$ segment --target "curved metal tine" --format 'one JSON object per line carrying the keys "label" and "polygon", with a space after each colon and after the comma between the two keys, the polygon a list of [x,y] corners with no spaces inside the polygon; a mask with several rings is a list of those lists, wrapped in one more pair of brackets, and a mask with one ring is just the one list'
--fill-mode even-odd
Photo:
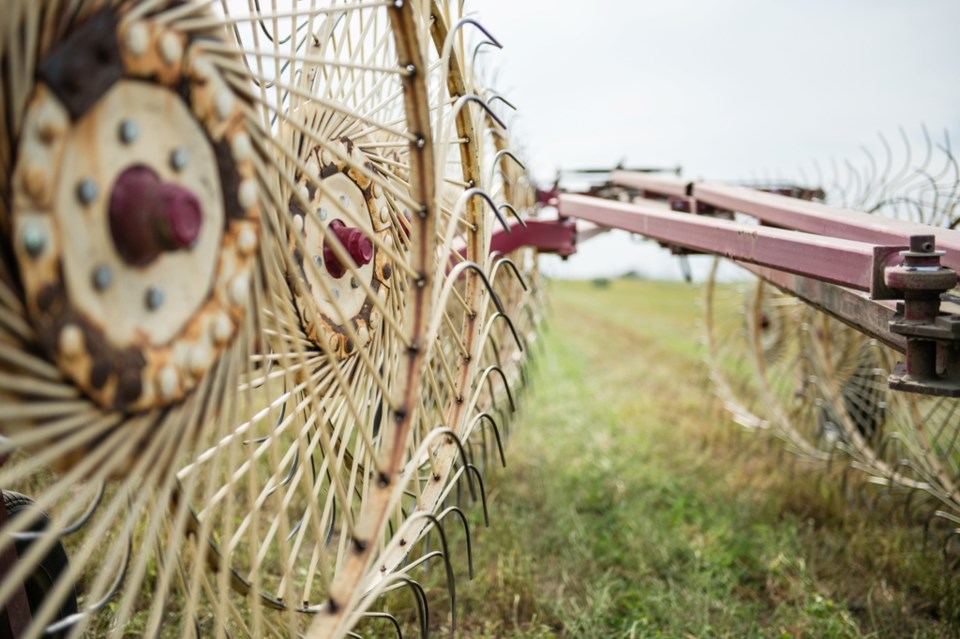
{"label": "curved metal tine", "polygon": [[133,532],[128,537],[122,568],[105,595],[98,601],[88,606],[82,611],[69,615],[46,627],[43,632],[44,636],[62,633],[73,627],[78,622],[87,616],[94,614],[104,608],[117,594],[120,590],[126,577],[132,555],[133,539]]}
{"label": "curved metal tine", "polygon": [[[942,556],[944,561],[949,563],[949,548],[952,542],[960,546],[960,529],[954,527],[946,536],[941,547]],[[955,564],[957,562],[951,562]]]}
{"label": "curved metal tine", "polygon": [[525,221],[511,204],[505,202],[505,203],[500,204],[498,208],[502,209],[505,208],[509,210],[517,220],[520,226],[527,229],[527,223]]}
{"label": "curved metal tine", "polygon": [[287,541],[291,540],[301,528],[304,522],[307,513],[305,513],[299,517],[289,533],[286,538]]}
{"label": "curved metal tine", "polygon": [[[446,571],[447,585],[451,600],[451,631],[456,632],[456,595],[455,576],[450,558],[449,548],[444,530],[440,522],[437,517],[430,513],[424,512],[417,512],[409,519],[420,518],[424,518],[429,520],[433,525],[432,529],[426,533],[427,537],[431,531],[436,530],[440,538],[442,550],[440,553],[443,558]],[[415,566],[418,562],[414,562],[411,566]]]}
{"label": "curved metal tine", "polygon": [[[60,538],[73,534],[83,527],[92,517],[102,502],[105,493],[106,483],[101,483],[96,495],[87,510],[74,521],[55,533]],[[22,541],[26,541],[38,539],[49,534],[49,530],[45,530],[39,531],[29,531],[8,533],[13,540]]]}
{"label": "curved metal tine", "polygon": [[[905,519],[909,522],[914,522],[918,520],[916,512],[921,506],[921,504],[914,504],[915,495],[920,491],[914,488],[908,490],[903,501]],[[916,511],[914,508],[916,505]]]}
{"label": "curved metal tine", "polygon": [[465,200],[478,195],[481,196],[490,206],[495,215],[507,233],[511,233],[512,230],[504,217],[497,207],[496,203],[488,193],[484,189],[477,187],[473,187],[466,190],[459,198]]}
{"label": "curved metal tine", "polygon": [[865,145],[861,145],[860,149],[866,156],[868,161],[867,170],[864,180],[866,186],[865,191],[875,190],[879,193],[883,193],[882,184],[877,182],[877,166],[876,161],[869,149]]}
{"label": "curved metal tine", "polygon": [[288,485],[292,481],[295,474],[299,467],[299,456],[300,452],[299,449],[294,451],[295,455],[289,471],[286,477],[279,483],[268,491],[264,497],[268,497],[272,495],[281,488]]}
{"label": "curved metal tine", "polygon": [[471,68],[475,69],[476,67],[477,57],[480,52],[481,47],[486,45],[493,46],[497,48],[501,48],[503,47],[498,47],[495,43],[489,40],[481,40],[478,44],[474,46],[471,57]]}
{"label": "curved metal tine", "polygon": [[[495,371],[499,373],[507,393],[512,412],[516,412],[516,406],[508,380],[504,372],[500,366],[496,365],[491,365],[484,370],[483,375],[487,376],[488,382],[492,384],[489,380],[489,372]],[[491,393],[494,390],[491,386]]]}
{"label": "curved metal tine", "polygon": [[495,438],[503,467],[506,467],[506,462],[501,438],[498,426],[496,420],[487,412],[481,412],[474,420],[474,424],[482,419],[486,419],[493,429]]}
{"label": "curved metal tine", "polygon": [[492,106],[495,101],[500,101],[513,111],[517,111],[517,107],[500,94],[491,90],[488,94],[487,103]]}
{"label": "curved metal tine", "polygon": [[[531,305],[525,303],[521,308],[521,312],[525,312],[527,315],[532,327],[542,326],[543,332],[548,332],[550,328],[550,324],[545,315],[538,319],[536,314]],[[541,356],[545,355],[546,351],[545,341],[543,339],[535,340],[535,344],[539,344],[540,349],[538,353]]]}
{"label": "curved metal tine", "polygon": [[420,583],[402,574],[398,579],[410,587],[413,592],[418,611],[418,618],[420,622],[421,636],[425,639],[429,638],[429,608],[428,601],[423,588]]}
{"label": "curved metal tine", "polygon": [[[520,168],[525,170],[527,168],[522,161],[515,155],[511,149],[501,149],[495,153],[491,165],[491,178],[490,182],[492,182],[492,173],[499,165],[500,159],[505,156],[513,159]],[[487,103],[488,109],[494,98],[498,98],[506,104],[512,107],[511,104],[495,93],[494,96],[488,99]]]}
{"label": "curved metal tine", "polygon": [[[468,464],[472,462],[472,457],[468,456],[462,441],[458,435],[451,428],[441,428],[433,431],[430,436],[435,438],[445,435],[453,440],[453,441],[457,446],[464,464]],[[468,485],[473,499],[476,499],[475,489],[471,481],[468,481]],[[438,475],[433,475],[434,479],[439,479]]]}
{"label": "curved metal tine", "polygon": [[471,581],[474,576],[472,548],[470,531],[468,522],[466,517],[462,510],[458,507],[452,506],[441,512],[437,517],[438,521],[442,523],[446,517],[452,514],[456,514],[459,518],[462,524],[466,538],[468,565],[468,576]]}
{"label": "curved metal tine", "polygon": [[[518,368],[520,374],[522,389],[526,389],[529,384],[529,379],[527,369],[527,362],[522,362]],[[521,394],[521,402],[523,396]]]}
{"label": "curved metal tine", "polygon": [[469,24],[477,28],[487,38],[487,42],[499,49],[503,49],[503,45],[481,24],[475,19],[468,17],[461,18],[449,31],[444,45],[445,49],[448,43],[452,43],[453,35],[463,27]]}
{"label": "curved metal tine", "polygon": [[[336,527],[336,516],[337,512],[336,499],[332,500],[332,509],[330,523],[324,542],[324,547],[327,548],[331,542],[335,533]],[[391,535],[392,537],[392,530]]]}
{"label": "curved metal tine", "polygon": [[878,177],[881,190],[890,184],[891,173],[893,166],[893,153],[889,143],[883,133],[878,131],[877,134],[884,152],[884,165],[882,170]]}
{"label": "curved metal tine", "polygon": [[[281,410],[275,424],[275,429],[280,427],[286,417],[287,405],[286,400],[281,406]],[[272,435],[266,435],[261,437],[249,440],[244,440],[244,445],[255,444],[259,444],[263,443],[269,439]],[[286,382],[284,379],[282,395],[286,394]]]}
{"label": "curved metal tine", "polygon": [[451,110],[451,114],[455,114],[469,102],[473,102],[480,105],[487,113],[502,129],[506,130],[507,126],[493,111],[486,101],[484,101],[478,94],[468,94],[460,97],[455,103]]}
{"label": "curved metal tine", "polygon": [[506,311],[500,299],[493,288],[491,283],[483,269],[476,263],[472,261],[463,261],[451,270],[449,276],[455,280],[459,278],[463,271],[468,270],[476,272],[480,277],[492,299],[497,310],[502,313]]}
{"label": "curved metal tine", "polygon": [[499,311],[492,315],[489,321],[492,324],[497,318],[502,317],[507,323],[511,333],[520,351],[523,352],[526,350],[522,342],[519,334],[516,330],[512,320],[509,316],[502,312]]}
{"label": "curved metal tine", "polygon": [[306,20],[285,38],[278,41],[270,32],[267,28],[264,20],[262,16],[262,10],[260,0],[254,0],[255,9],[258,16],[259,16],[256,21],[264,34],[272,44],[283,45],[290,41],[294,34],[305,28],[310,23]]}
{"label": "curved metal tine", "polygon": [[[392,624],[399,639],[403,639],[403,635],[400,623],[393,615],[385,612],[366,612],[362,615],[364,618],[379,619],[388,619]],[[361,635],[355,635],[359,637]]]}
{"label": "curved metal tine", "polygon": [[[206,535],[206,543],[209,551],[206,555],[206,561],[209,569],[215,572],[221,570],[225,564],[229,572],[230,586],[236,593],[245,596],[249,595],[253,590],[253,584],[241,575],[237,569],[231,565],[227,565],[221,552],[216,542],[211,536]],[[188,535],[193,535],[199,539],[202,524],[194,509],[188,505],[184,532]],[[265,594],[261,591],[257,593],[259,598],[264,606],[277,610],[287,610],[288,606],[283,601]],[[183,500],[179,481],[170,496],[171,507],[175,508]],[[308,612],[307,607],[294,609],[300,612]]]}
{"label": "curved metal tine", "polygon": [[489,527],[490,523],[485,489],[485,485],[483,481],[482,475],[477,467],[472,464],[470,464],[465,467],[468,472],[472,471],[475,475],[480,487],[481,503],[484,516],[484,521],[485,527]]}

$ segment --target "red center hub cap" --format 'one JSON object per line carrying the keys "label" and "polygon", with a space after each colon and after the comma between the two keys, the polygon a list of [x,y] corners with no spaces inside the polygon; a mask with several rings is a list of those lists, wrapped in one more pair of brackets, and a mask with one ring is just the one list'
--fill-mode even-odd
{"label": "red center hub cap", "polygon": [[109,219],[111,236],[118,253],[129,265],[144,266],[156,259],[163,252],[192,248],[196,242],[202,225],[202,213],[199,200],[191,191],[175,184],[162,182],[157,174],[146,166],[134,166],[126,170],[118,177],[111,194],[109,209]]}
{"label": "red center hub cap", "polygon": [[[369,263],[373,256],[373,244],[370,238],[360,229],[347,227],[341,220],[334,220],[329,224],[329,228],[357,266],[363,266]],[[343,277],[347,269],[339,260],[327,240],[323,248],[323,260],[330,275],[335,278]]]}

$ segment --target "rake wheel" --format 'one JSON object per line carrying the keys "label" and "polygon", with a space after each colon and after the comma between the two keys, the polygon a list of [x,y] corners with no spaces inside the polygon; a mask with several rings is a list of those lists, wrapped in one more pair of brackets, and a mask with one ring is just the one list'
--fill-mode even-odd
{"label": "rake wheel", "polygon": [[[708,338],[713,372],[720,394],[742,424],[772,427],[802,456],[828,461],[838,458],[864,475],[879,499],[893,497],[924,517],[942,518],[951,531],[957,527],[957,482],[960,477],[960,453],[957,448],[957,400],[888,391],[886,379],[900,355],[817,311],[810,309],[759,280],[752,280],[743,306],[755,308],[735,331],[723,327],[734,325],[728,312],[718,311],[718,292],[733,286],[716,282],[715,269],[708,285]],[[859,169],[849,162],[845,179],[835,167],[830,192],[838,205],[932,225],[952,227],[956,224],[957,170],[948,139],[936,148],[924,130],[926,145],[919,158],[914,157],[903,133],[905,162],[895,167],[891,145],[881,136],[882,154],[879,161],[867,151],[868,163]],[[769,312],[772,307],[796,307],[790,318]],[[763,399],[761,403],[750,403],[751,397]],[[739,369],[730,362],[741,362]]]}
{"label": "rake wheel", "polygon": [[[133,627],[146,634],[343,636],[390,589],[409,581],[409,567],[443,557],[453,591],[451,552],[425,553],[421,541],[458,509],[447,506],[452,490],[479,477],[472,450],[488,451],[501,437],[491,407],[502,401],[523,361],[504,336],[521,342],[496,287],[518,308],[524,301],[489,256],[489,237],[507,209],[518,216],[530,205],[529,195],[501,204],[509,189],[491,187],[494,159],[484,158],[483,131],[496,118],[464,63],[464,21],[458,3],[381,3],[270,7],[160,0],[32,2],[14,2],[0,40],[3,58],[2,225],[0,410],[5,418],[0,487],[31,493],[52,521],[0,584],[0,601],[7,601],[42,554],[63,539],[71,560],[27,630],[118,635]],[[60,620],[56,604],[76,586],[81,612]],[[75,79],[93,66],[96,89]],[[6,543],[20,532],[18,519],[4,529]],[[91,173],[90,155],[110,157]],[[51,164],[64,167],[49,176],[36,168]],[[502,172],[520,182],[515,166]]]}

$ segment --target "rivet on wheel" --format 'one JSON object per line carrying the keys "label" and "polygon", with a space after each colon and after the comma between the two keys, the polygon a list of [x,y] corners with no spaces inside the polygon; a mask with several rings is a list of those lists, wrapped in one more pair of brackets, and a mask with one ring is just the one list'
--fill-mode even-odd
{"label": "rivet on wheel", "polygon": [[178,36],[173,31],[168,31],[161,37],[159,45],[160,49],[160,53],[163,59],[167,64],[172,65],[178,63],[182,56],[183,51],[182,44]]}
{"label": "rivet on wheel", "polygon": [[144,23],[140,22],[131,25],[127,28],[125,40],[126,47],[129,53],[137,57],[142,56],[146,51],[149,40],[149,35],[147,27]]}
{"label": "rivet on wheel", "polygon": [[67,324],[61,331],[59,337],[59,349],[62,356],[69,358],[76,357],[82,353],[84,341],[82,330],[76,324]]}
{"label": "rivet on wheel", "polygon": [[350,206],[350,202],[349,198],[345,195],[339,195],[339,200],[341,204],[344,208],[349,208]]}
{"label": "rivet on wheel", "polygon": [[328,213],[326,209],[322,207],[321,207],[318,214],[319,218],[321,221],[325,221],[328,217]]}
{"label": "rivet on wheel", "polygon": [[242,181],[239,187],[238,194],[238,202],[243,210],[247,210],[253,207],[256,203],[258,191],[256,182],[251,177]]}
{"label": "rivet on wheel", "polygon": [[125,144],[130,144],[136,140],[139,134],[139,128],[136,123],[130,120],[123,120],[120,124],[118,132],[120,140]]}
{"label": "rivet on wheel", "polygon": [[323,262],[323,258],[319,255],[314,255],[313,260],[317,268],[322,268]]}
{"label": "rivet on wheel", "polygon": [[113,275],[111,269],[105,265],[99,265],[94,270],[92,274],[92,283],[95,289],[99,291],[102,291],[108,288],[112,283]]}
{"label": "rivet on wheel", "polygon": [[211,351],[206,344],[201,343],[194,346],[190,351],[189,360],[190,372],[196,376],[202,375],[208,369],[212,355]]}
{"label": "rivet on wheel", "polygon": [[340,292],[339,289],[335,289],[337,288],[333,289],[333,296],[335,300],[339,300],[340,296]]}
{"label": "rivet on wheel", "polygon": [[146,307],[150,310],[155,310],[164,304],[165,298],[164,292],[160,289],[155,287],[150,287],[147,291],[145,298]]}
{"label": "rivet on wheel", "polygon": [[170,158],[170,166],[176,171],[182,171],[187,166],[189,159],[188,151],[184,147],[179,147],[172,151]]}
{"label": "rivet on wheel", "polygon": [[244,275],[237,275],[229,285],[228,293],[231,303],[238,306],[242,306],[246,304],[249,298],[249,283],[248,278]]}
{"label": "rivet on wheel", "polygon": [[257,246],[258,239],[256,234],[250,227],[246,227],[241,229],[237,237],[237,247],[240,253],[245,256],[253,253]]}
{"label": "rivet on wheel", "polygon": [[175,366],[168,365],[161,368],[157,375],[157,381],[158,393],[161,399],[168,400],[173,399],[179,391],[179,376]]}
{"label": "rivet on wheel", "polygon": [[27,223],[24,227],[21,233],[21,242],[28,255],[32,257],[36,257],[42,254],[46,246],[47,238],[43,228],[38,223]]}
{"label": "rivet on wheel", "polygon": [[86,178],[79,182],[77,189],[77,196],[82,204],[87,205],[94,201],[97,198],[98,190],[96,183],[92,179]]}
{"label": "rivet on wheel", "polygon": [[215,95],[215,106],[218,117],[222,120],[228,119],[234,107],[234,95],[230,90],[223,88]]}
{"label": "rivet on wheel", "polygon": [[251,140],[248,134],[242,132],[235,135],[231,143],[232,150],[235,161],[242,162],[251,159],[253,154],[253,149]]}
{"label": "rivet on wheel", "polygon": [[228,315],[224,313],[219,313],[210,325],[211,336],[214,342],[221,345],[227,342],[233,334],[233,324]]}
{"label": "rivet on wheel", "polygon": [[352,276],[350,282],[351,288],[356,289],[360,287],[359,282],[355,276]]}
{"label": "rivet on wheel", "polygon": [[310,198],[309,191],[304,183],[298,189],[298,197],[300,198],[301,202],[306,204],[310,202]]}

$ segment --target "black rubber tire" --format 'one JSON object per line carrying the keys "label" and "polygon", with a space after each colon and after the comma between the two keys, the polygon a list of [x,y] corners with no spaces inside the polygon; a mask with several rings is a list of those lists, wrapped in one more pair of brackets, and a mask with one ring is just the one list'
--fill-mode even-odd
{"label": "black rubber tire", "polygon": [[[62,544],[58,540],[38,564],[32,574],[28,576],[24,584],[28,601],[31,611],[37,611],[60,574],[67,570],[68,557]],[[50,523],[49,517],[44,512],[37,509],[32,499],[25,495],[10,491],[3,491],[3,500],[8,520],[21,516],[30,517],[31,521],[26,530],[37,532],[44,530]],[[72,586],[61,603],[58,619],[62,619],[77,612],[78,604],[75,590]],[[17,540],[15,544],[18,557],[25,556],[33,540]],[[8,628],[5,609],[0,620],[0,634]],[[66,632],[46,636],[65,636]]]}

